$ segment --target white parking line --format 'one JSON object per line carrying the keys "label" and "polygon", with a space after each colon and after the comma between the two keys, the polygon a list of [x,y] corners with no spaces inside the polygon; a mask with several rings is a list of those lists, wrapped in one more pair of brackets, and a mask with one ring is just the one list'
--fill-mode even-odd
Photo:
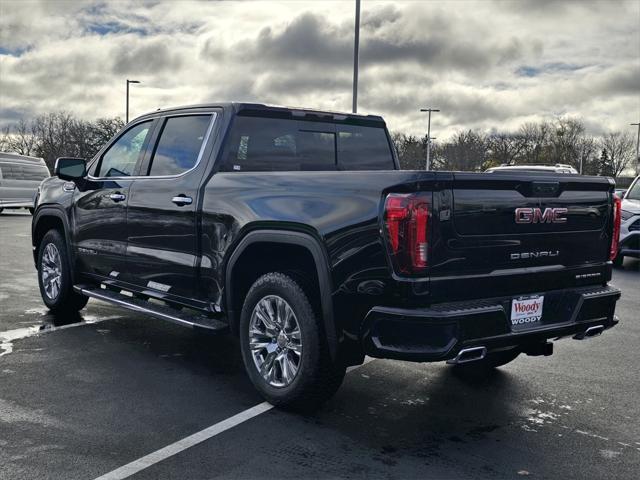
{"label": "white parking line", "polygon": [[[272,409],[274,405],[264,402],[259,404],[222,421],[149,454],[103,475],[94,480],[123,480],[149,467],[211,438]],[[367,357],[362,365],[353,366],[348,368],[347,372],[352,371],[374,360],[375,359]]]}
{"label": "white parking line", "polygon": [[115,480],[124,479],[161,461],[213,437],[242,423],[270,410],[274,407],[266,401],[251,408],[198,432],[125,465],[104,475],[95,480]]}

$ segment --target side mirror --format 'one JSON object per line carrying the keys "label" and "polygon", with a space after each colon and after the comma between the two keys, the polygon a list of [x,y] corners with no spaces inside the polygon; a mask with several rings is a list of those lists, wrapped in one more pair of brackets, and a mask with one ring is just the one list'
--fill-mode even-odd
{"label": "side mirror", "polygon": [[70,157],[61,157],[56,160],[54,170],[54,174],[63,180],[74,181],[82,178],[86,176],[86,159]]}

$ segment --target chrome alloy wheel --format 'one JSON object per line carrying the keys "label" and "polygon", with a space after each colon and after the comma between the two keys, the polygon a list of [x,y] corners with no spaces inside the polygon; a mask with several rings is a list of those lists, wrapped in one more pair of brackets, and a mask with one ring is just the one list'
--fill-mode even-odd
{"label": "chrome alloy wheel", "polygon": [[44,287],[45,293],[50,300],[55,300],[59,294],[61,287],[62,264],[60,254],[55,244],[49,242],[44,249],[41,261],[41,273],[42,283]]}
{"label": "chrome alloy wheel", "polygon": [[285,387],[291,384],[295,378],[301,363],[302,345],[300,328],[296,316],[289,304],[281,297],[274,295],[269,295],[262,298],[254,307],[249,324],[249,346],[254,363],[260,374],[268,384],[274,387]]}

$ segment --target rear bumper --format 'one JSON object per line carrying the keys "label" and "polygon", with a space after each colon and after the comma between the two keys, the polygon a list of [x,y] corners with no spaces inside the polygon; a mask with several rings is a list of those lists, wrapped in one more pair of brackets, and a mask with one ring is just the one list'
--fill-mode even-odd
{"label": "rear bumper", "polygon": [[590,327],[601,325],[607,330],[617,323],[614,313],[616,301],[620,298],[620,291],[612,286],[598,286],[541,292],[545,297],[541,324],[533,328],[510,327],[511,296],[464,302],[443,303],[422,309],[406,309],[377,306],[370,310],[364,320],[361,336],[366,354],[373,357],[425,362],[448,360],[453,358],[463,349],[479,346],[492,350],[513,346],[525,346],[567,336],[583,334]]}

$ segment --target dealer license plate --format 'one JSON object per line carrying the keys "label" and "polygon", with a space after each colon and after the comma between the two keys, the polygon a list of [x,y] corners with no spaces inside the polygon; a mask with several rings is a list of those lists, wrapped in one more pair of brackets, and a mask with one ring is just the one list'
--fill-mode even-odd
{"label": "dealer license plate", "polygon": [[517,329],[525,329],[539,325],[542,316],[544,296],[540,295],[535,296],[521,297],[512,300],[511,321],[512,328]]}

